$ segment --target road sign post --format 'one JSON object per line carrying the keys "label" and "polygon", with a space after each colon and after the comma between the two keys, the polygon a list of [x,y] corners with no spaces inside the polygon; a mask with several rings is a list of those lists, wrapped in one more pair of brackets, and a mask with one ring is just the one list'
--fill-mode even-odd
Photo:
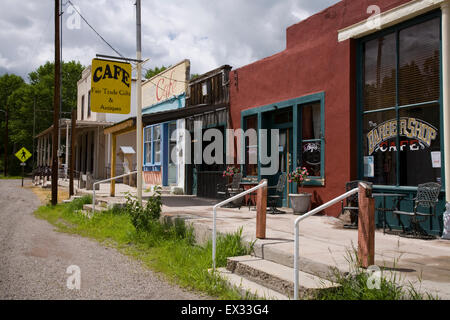
{"label": "road sign post", "polygon": [[22,170],[22,188],[24,184],[24,169],[26,165],[26,161],[33,155],[24,147],[20,149],[15,155],[21,162]]}
{"label": "road sign post", "polygon": [[26,166],[26,162],[25,164],[24,162],[20,164],[22,167],[22,188],[24,185],[24,167]]}

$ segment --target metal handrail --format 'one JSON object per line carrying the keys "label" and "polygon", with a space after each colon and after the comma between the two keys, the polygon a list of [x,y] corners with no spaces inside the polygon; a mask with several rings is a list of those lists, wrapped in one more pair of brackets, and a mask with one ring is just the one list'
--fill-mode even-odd
{"label": "metal handrail", "polygon": [[299,222],[341,201],[359,192],[359,188],[355,188],[338,197],[333,199],[326,203],[318,207],[299,217],[295,220],[294,233],[294,300],[298,300],[299,282],[299,260],[298,262],[299,256]]}
{"label": "metal handrail", "polygon": [[216,213],[217,208],[218,208],[238,199],[259,189],[268,185],[267,180],[266,180],[254,187],[234,196],[221,202],[217,204],[213,207],[213,223],[212,254],[213,266],[213,270],[215,273],[216,265],[216,223],[217,211]]}
{"label": "metal handrail", "polygon": [[130,175],[137,174],[137,171],[133,171],[135,172],[132,172],[118,176],[103,180],[96,182],[93,183],[93,204],[92,213],[95,214],[95,186],[98,184],[111,181],[114,180],[125,177]]}

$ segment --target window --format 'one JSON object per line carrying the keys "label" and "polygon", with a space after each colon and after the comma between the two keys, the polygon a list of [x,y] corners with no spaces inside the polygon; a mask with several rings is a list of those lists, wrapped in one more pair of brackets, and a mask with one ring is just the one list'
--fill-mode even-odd
{"label": "window", "polygon": [[421,183],[433,181],[441,181],[440,101],[440,18],[435,16],[423,19],[419,23],[400,26],[381,36],[376,36],[362,42],[362,128],[362,177],[378,185],[415,186]]}
{"label": "window", "polygon": [[82,95],[81,102],[81,120],[85,119],[84,118],[84,95]]}
{"label": "window", "polygon": [[161,125],[155,125],[153,126],[149,126],[144,129],[144,143],[145,161],[146,165],[161,165]]}
{"label": "window", "polygon": [[89,118],[91,115],[91,92],[89,89],[88,94],[88,113],[87,117]]}
{"label": "window", "polygon": [[145,164],[151,164],[152,162],[151,149],[152,151],[151,142],[151,127],[148,127],[144,128],[144,155],[145,155],[144,159]]}
{"label": "window", "polygon": [[[177,156],[176,151],[177,139],[176,134],[174,134],[177,129],[177,122],[175,121],[170,123],[169,124],[169,164],[174,165],[178,164],[177,163]],[[176,155],[173,159],[172,154]]]}
{"label": "window", "polygon": [[[245,171],[247,176],[258,176],[258,167],[257,163],[250,163],[251,158],[258,160],[257,156],[258,148],[257,144],[250,144],[250,137],[245,137]],[[257,131],[258,127],[257,118],[256,114],[245,118],[244,120],[245,130],[253,129]],[[256,161],[251,161],[254,162]]]}
{"label": "window", "polygon": [[[275,104],[260,107],[242,111],[241,116],[242,126],[245,131],[252,129],[258,130],[259,128],[268,129],[279,129],[279,146],[278,150],[279,156],[279,172],[290,172],[298,167],[306,167],[310,174],[307,181],[305,181],[305,185],[323,186],[325,182],[325,168],[324,164],[325,154],[325,92],[319,93],[279,102]],[[259,143],[251,143],[246,135],[244,142],[245,160],[244,173],[248,176],[253,176],[261,178],[261,172],[258,170],[263,166],[260,162],[254,165],[249,163],[249,159],[252,154],[258,155],[258,149]]]}
{"label": "window", "polygon": [[323,176],[322,163],[322,149],[323,143],[322,138],[321,103],[319,102],[314,103],[301,106],[302,127],[301,128],[302,133],[301,148],[301,166],[307,168],[311,178],[320,178]]}

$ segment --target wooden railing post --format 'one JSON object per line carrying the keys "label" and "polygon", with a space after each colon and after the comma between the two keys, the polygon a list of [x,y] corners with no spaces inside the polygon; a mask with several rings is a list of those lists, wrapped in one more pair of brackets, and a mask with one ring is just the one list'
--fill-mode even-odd
{"label": "wooden railing post", "polygon": [[[266,220],[267,200],[267,185],[263,187],[258,189],[257,192],[256,206],[257,210],[256,225],[256,238],[261,239],[265,239],[266,237]],[[260,182],[260,184],[264,182],[264,181],[268,182],[266,181],[268,180],[264,179]]]}
{"label": "wooden railing post", "polygon": [[375,202],[372,196],[372,184],[360,183],[359,186],[358,200],[359,204],[358,225],[358,260],[361,267],[366,268],[375,264]]}

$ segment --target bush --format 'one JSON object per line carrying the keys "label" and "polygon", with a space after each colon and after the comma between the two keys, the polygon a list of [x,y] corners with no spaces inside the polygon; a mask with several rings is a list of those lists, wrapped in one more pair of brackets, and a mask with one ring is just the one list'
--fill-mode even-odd
{"label": "bush", "polygon": [[125,211],[129,216],[130,214],[131,221],[133,225],[137,231],[150,231],[152,228],[152,221],[159,220],[162,208],[161,193],[161,189],[158,185],[154,189],[154,194],[149,198],[145,207],[140,204],[135,197],[128,193],[126,196],[127,202],[126,200]]}

